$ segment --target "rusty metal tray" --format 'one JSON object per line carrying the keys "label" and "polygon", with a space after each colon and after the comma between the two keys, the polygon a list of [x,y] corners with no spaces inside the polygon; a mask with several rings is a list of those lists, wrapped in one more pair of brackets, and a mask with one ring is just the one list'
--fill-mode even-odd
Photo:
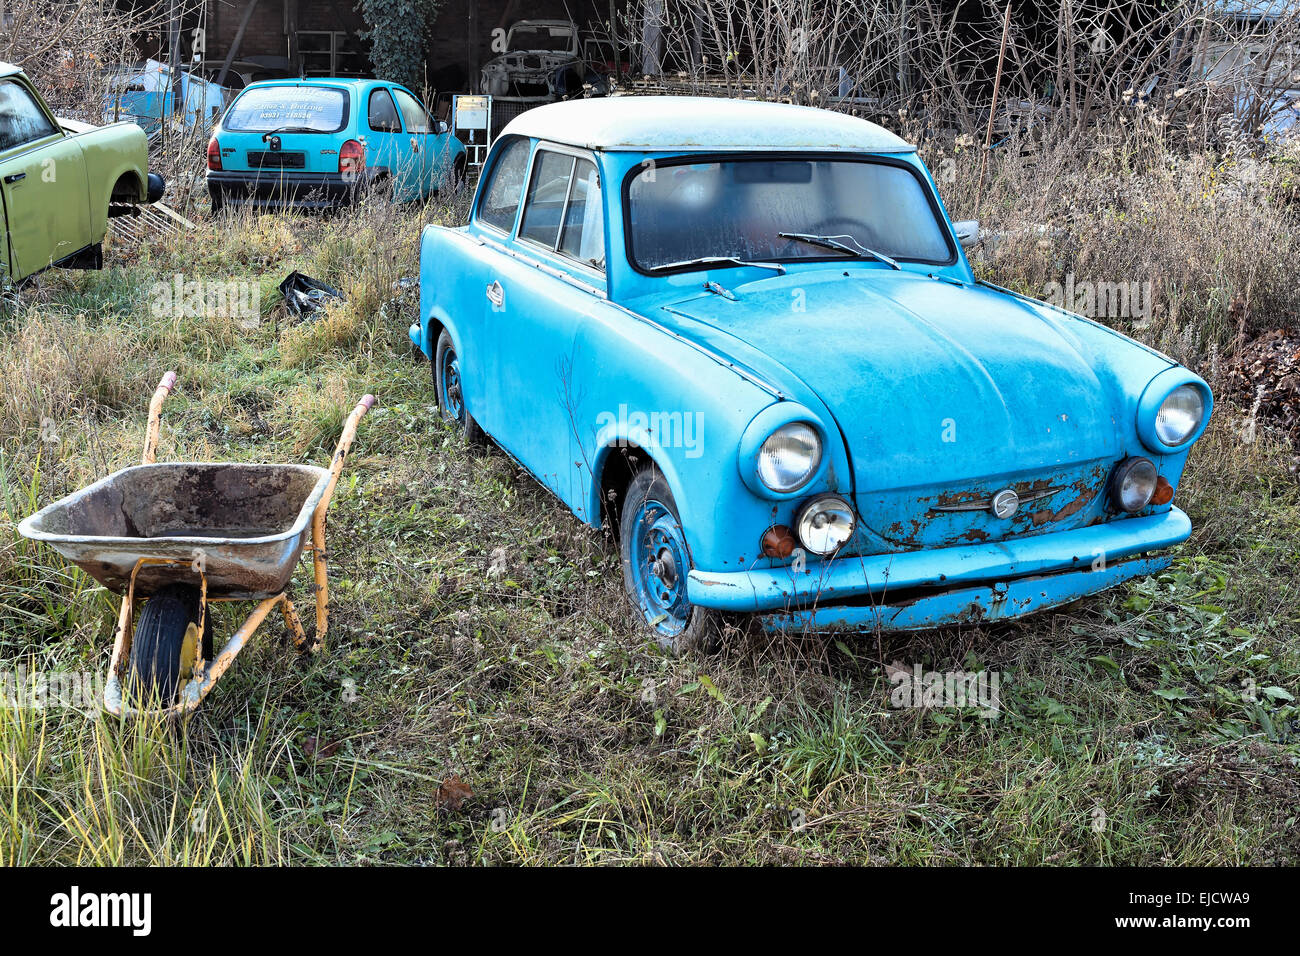
{"label": "rusty metal tray", "polygon": [[[304,548],[310,544],[312,516],[331,478],[328,469],[306,465],[182,462],[137,465],[117,472],[40,510],[19,525],[21,535],[46,543],[112,591],[125,593],[134,567],[141,558],[164,559],[203,567],[210,596],[240,599],[259,599],[278,594],[287,586]],[[138,573],[135,591],[139,597],[185,577],[185,567],[145,564]]]}

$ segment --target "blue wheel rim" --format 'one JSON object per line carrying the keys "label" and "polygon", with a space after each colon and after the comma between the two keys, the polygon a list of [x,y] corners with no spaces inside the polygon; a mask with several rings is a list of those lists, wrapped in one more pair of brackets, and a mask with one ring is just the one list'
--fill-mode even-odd
{"label": "blue wheel rim", "polygon": [[631,529],[630,551],[631,581],[635,595],[649,625],[665,637],[676,637],[686,628],[691,611],[686,584],[690,564],[684,536],[678,520],[662,502],[651,499],[643,503],[634,517]]}
{"label": "blue wheel rim", "polygon": [[462,420],[464,408],[461,378],[458,357],[453,349],[448,348],[443,354],[442,363],[443,405],[449,417],[456,420]]}

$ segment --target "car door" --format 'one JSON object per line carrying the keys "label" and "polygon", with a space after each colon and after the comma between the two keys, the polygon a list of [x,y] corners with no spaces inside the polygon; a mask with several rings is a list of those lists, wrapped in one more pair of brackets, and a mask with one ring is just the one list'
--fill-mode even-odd
{"label": "car door", "polygon": [[75,137],[66,136],[32,90],[16,77],[0,79],[0,192],[6,213],[10,276],[18,280],[69,256],[98,240],[90,235],[89,201],[84,157]]}
{"label": "car door", "polygon": [[586,314],[603,302],[605,226],[601,184],[595,160],[584,151],[542,144],[535,150],[514,246],[518,256],[494,256],[488,286],[487,334],[490,404],[507,420],[508,450],[566,503],[574,500],[575,455],[580,455],[578,440],[593,424],[576,419],[580,396],[575,393],[594,357],[575,353],[574,340]]}
{"label": "car door", "polygon": [[388,169],[395,200],[409,198],[410,186],[408,180],[409,164],[405,159],[404,135],[398,110],[388,87],[378,86],[371,88],[366,100],[366,121],[363,127],[368,156],[367,165],[371,167],[382,167]]}
{"label": "car door", "polygon": [[410,198],[422,198],[430,194],[433,188],[432,177],[434,166],[434,150],[436,136],[434,123],[425,107],[409,92],[399,87],[393,87],[392,92],[402,117],[405,133],[404,147],[409,151],[409,174],[411,193]]}

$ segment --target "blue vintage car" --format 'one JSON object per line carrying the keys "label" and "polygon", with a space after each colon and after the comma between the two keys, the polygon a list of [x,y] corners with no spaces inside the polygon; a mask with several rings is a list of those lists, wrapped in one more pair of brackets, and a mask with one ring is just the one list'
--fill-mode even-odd
{"label": "blue vintage car", "polygon": [[323,78],[319,79],[261,81],[247,86],[227,109],[207,146],[207,183],[214,213],[229,203],[324,208],[354,200],[361,190],[378,186],[390,188],[395,201],[416,200],[465,181],[466,149],[443,122],[434,119],[415,95],[399,84],[376,80]]}
{"label": "blue vintage car", "polygon": [[1062,604],[1165,566],[1170,558],[1152,554],[1189,536],[1189,518],[1171,503],[1190,448],[1206,427],[1213,399],[1204,380],[1164,356],[1103,325],[975,279],[955,229],[915,148],[872,123],[817,109],[719,99],[623,97],[545,105],[515,119],[493,145],[466,227],[427,227],[422,234],[420,315],[409,336],[432,361],[440,406],[476,440],[486,433],[585,522],[617,532],[628,594],[639,618],[666,645],[705,636],[719,612],[757,613],[768,628],[922,629],[972,620],[1007,618]]}

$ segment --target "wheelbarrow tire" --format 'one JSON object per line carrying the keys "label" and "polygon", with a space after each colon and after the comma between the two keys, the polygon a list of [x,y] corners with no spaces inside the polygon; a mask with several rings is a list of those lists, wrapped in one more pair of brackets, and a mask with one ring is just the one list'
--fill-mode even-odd
{"label": "wheelbarrow tire", "polygon": [[[202,595],[197,587],[185,584],[164,585],[145,603],[136,625],[130,652],[130,684],[132,691],[142,706],[152,701],[167,707],[174,702],[182,679],[183,654],[188,630],[199,621]],[[205,615],[202,643],[202,660],[211,661],[213,652],[213,635],[211,614]]]}
{"label": "wheelbarrow tire", "polygon": [[450,333],[444,328],[440,332],[434,352],[434,358],[432,363],[436,397],[443,418],[459,423],[469,444],[473,446],[486,445],[486,435],[465,407],[461,377],[460,359]]}

